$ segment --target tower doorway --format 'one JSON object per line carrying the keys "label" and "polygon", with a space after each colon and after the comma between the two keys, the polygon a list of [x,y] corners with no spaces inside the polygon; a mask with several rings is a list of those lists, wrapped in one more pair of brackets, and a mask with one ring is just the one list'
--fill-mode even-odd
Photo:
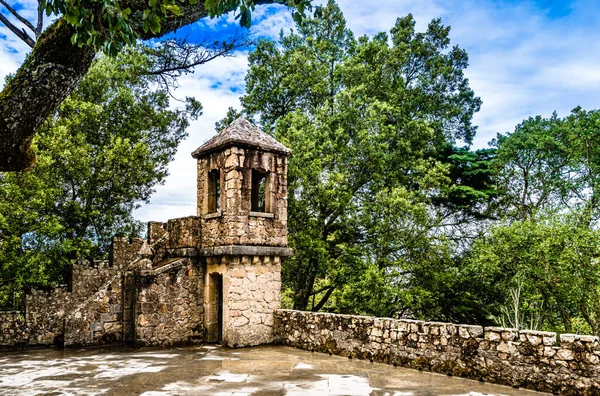
{"label": "tower doorway", "polygon": [[213,273],[209,275],[208,290],[208,300],[206,316],[207,318],[207,324],[206,328],[207,332],[207,341],[221,344],[223,340],[223,276],[219,273]]}

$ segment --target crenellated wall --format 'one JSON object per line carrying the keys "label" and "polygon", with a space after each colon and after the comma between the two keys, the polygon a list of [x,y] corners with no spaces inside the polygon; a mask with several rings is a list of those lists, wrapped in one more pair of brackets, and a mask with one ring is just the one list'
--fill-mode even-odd
{"label": "crenellated wall", "polygon": [[531,331],[517,331],[513,329],[450,324],[444,323],[307,312],[287,310],[276,310],[275,343],[313,351],[321,352],[458,376],[500,384],[568,395],[600,395],[600,346],[598,337],[563,334],[559,337],[555,333]]}
{"label": "crenellated wall", "polygon": [[121,274],[117,269],[108,266],[108,262],[81,262],[73,265],[71,279],[71,293],[64,287],[58,287],[47,290],[32,289],[25,297],[25,312],[0,313],[0,346],[21,346],[62,345],[75,346],[117,342],[121,340],[121,315],[122,311],[121,296]]}

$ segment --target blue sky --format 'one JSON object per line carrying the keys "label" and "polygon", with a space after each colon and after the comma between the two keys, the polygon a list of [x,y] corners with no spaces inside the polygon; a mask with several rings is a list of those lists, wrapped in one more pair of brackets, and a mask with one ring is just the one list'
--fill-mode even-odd
{"label": "blue sky", "polygon": [[[524,118],[538,114],[548,116],[555,110],[562,116],[578,105],[586,109],[600,109],[600,3],[593,1],[520,1],[462,0],[452,1],[430,0],[338,0],[349,26],[358,35],[370,35],[391,29],[397,17],[411,13],[415,16],[418,30],[423,30],[431,19],[441,17],[444,24],[451,26],[452,44],[467,49],[471,64],[465,72],[475,93],[483,99],[482,109],[473,120],[480,129],[474,141],[474,148],[484,147],[499,132],[511,131]],[[189,128],[190,136],[181,145],[175,160],[170,166],[171,174],[164,185],[158,187],[151,203],[135,212],[139,220],[159,220],[195,214],[195,163],[189,154],[214,133],[214,123],[224,116],[229,106],[239,107],[239,97],[244,91],[244,77],[247,67],[247,51],[239,51],[235,57],[219,59],[197,68],[196,72],[181,79],[177,96],[195,96],[204,105],[204,115]],[[255,36],[277,38],[281,29],[288,30],[294,26],[289,11],[283,6],[262,6],[256,8],[252,30]],[[28,52],[28,47],[18,41],[4,26],[0,26],[0,78],[16,70]],[[221,38],[238,28],[232,14],[216,19],[203,20],[178,32],[193,38]],[[19,3],[26,15],[33,16],[35,1]]]}

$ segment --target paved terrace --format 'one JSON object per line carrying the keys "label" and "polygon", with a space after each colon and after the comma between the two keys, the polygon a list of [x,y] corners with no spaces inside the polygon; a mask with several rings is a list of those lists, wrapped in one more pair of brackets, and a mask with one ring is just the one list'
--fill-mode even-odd
{"label": "paved terrace", "polygon": [[155,350],[124,349],[89,349],[58,351],[50,349],[0,353],[0,394],[7,395],[231,395],[385,395],[406,396],[439,395],[542,395],[539,393],[413,370],[282,347],[268,346],[239,349],[228,349],[211,345]]}

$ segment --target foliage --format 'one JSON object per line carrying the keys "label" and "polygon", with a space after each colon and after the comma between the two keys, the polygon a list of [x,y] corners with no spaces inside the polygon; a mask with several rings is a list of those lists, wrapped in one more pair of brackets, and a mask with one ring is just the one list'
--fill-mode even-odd
{"label": "foliage", "polygon": [[[188,2],[193,6],[198,4],[199,0],[149,0],[146,7],[141,11],[141,22],[132,17],[132,8],[125,3],[114,0],[45,0],[41,5],[48,16],[52,15],[63,16],[67,22],[75,28],[71,40],[74,45],[83,46],[92,46],[97,49],[103,49],[107,54],[116,55],[125,45],[133,45],[140,36],[134,25],[140,23],[142,32],[150,32],[155,35],[161,33],[161,24],[170,18],[181,17],[184,11],[181,4]],[[240,20],[240,25],[247,28],[251,25],[251,14],[255,6],[255,0],[205,0],[204,6],[210,17],[216,17],[231,11],[237,11],[236,18]],[[295,7],[293,13],[295,19],[302,19],[306,9],[312,8],[309,0],[290,0],[285,3],[291,7]]]}
{"label": "foliage", "polygon": [[578,213],[583,224],[592,225],[600,216],[599,210],[600,196],[600,111],[585,111],[576,107],[569,116],[561,119],[555,114],[549,118],[536,117],[527,119],[517,126],[512,134],[501,135],[492,143],[498,147],[497,167],[501,184],[506,192],[503,205],[509,209],[512,217],[520,219],[531,218],[537,211],[558,211],[566,209],[573,213]]}
{"label": "foliage", "polygon": [[[140,224],[132,219],[132,211],[142,202],[147,202],[154,189],[168,175],[167,166],[174,155],[180,141],[187,136],[188,117],[198,115],[201,109],[197,102],[192,101],[186,110],[169,110],[169,97],[166,90],[154,90],[149,87],[151,80],[138,71],[152,66],[149,58],[136,50],[129,50],[115,59],[104,57],[99,58],[77,89],[62,104],[55,117],[49,120],[35,141],[40,157],[40,164],[33,172],[0,174],[0,265],[3,283],[9,281],[14,291],[27,283],[45,284],[62,282],[65,268],[77,258],[97,259],[105,257],[113,234],[128,235],[140,233]],[[18,306],[18,300],[9,302]]]}
{"label": "foliage", "polygon": [[499,322],[517,327],[541,328],[568,332],[577,331],[599,333],[600,307],[597,300],[600,289],[598,267],[600,234],[596,228],[600,216],[598,203],[600,159],[600,112],[575,108],[569,116],[560,119],[555,112],[550,118],[531,117],[518,125],[513,133],[500,135],[491,143],[497,147],[497,157],[494,161],[498,184],[503,193],[497,207],[504,212],[505,222],[492,226],[485,238],[477,240],[471,253],[472,272],[464,276],[476,279],[488,289],[492,297],[488,303],[496,312]]}
{"label": "foliage", "polygon": [[[442,195],[451,196],[458,202],[460,195],[451,191],[451,177],[462,177],[465,189],[473,194],[480,187],[455,165],[437,160],[440,154],[458,140],[470,142],[476,130],[470,120],[481,104],[462,73],[467,64],[466,51],[449,45],[449,28],[434,19],[424,33],[417,33],[412,15],[399,18],[389,34],[356,38],[347,27],[339,7],[331,1],[322,10],[322,14],[296,23],[297,33],[281,34],[279,42],[261,41],[249,57],[250,69],[246,79],[247,93],[241,99],[244,113],[258,117],[263,127],[292,149],[288,171],[290,243],[296,253],[284,266],[284,283],[293,293],[294,307],[394,316],[413,314],[440,316],[438,297],[452,275],[447,269],[454,265],[450,241],[436,231],[442,221],[437,210]],[[224,122],[240,114],[231,108]],[[458,203],[450,210],[456,214],[460,209]],[[364,298],[377,292],[377,298]]]}
{"label": "foliage", "polygon": [[486,303],[495,307],[501,316],[498,322],[513,327],[572,332],[575,322],[578,328],[582,328],[579,318],[583,318],[593,333],[599,335],[600,326],[600,235],[597,231],[579,226],[576,217],[554,215],[549,218],[528,219],[510,224],[504,223],[493,226],[487,237],[480,239],[474,244],[467,276],[482,285],[491,297]]}

